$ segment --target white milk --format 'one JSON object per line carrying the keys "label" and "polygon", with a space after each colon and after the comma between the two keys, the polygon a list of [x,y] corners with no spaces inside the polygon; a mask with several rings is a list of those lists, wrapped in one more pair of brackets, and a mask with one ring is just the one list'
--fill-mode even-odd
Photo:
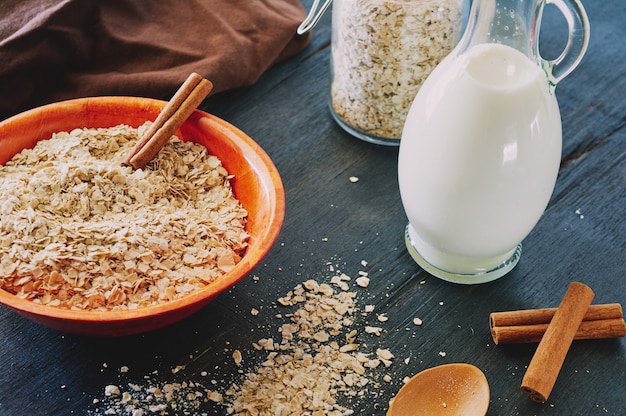
{"label": "white milk", "polygon": [[401,141],[399,160],[399,183],[402,199],[410,224],[409,228],[414,247],[427,262],[450,273],[473,274],[488,271],[506,261],[536,224],[546,207],[554,187],[561,156],[561,121],[557,101],[542,70],[524,55],[510,47],[498,44],[475,45],[463,55],[448,58],[436,68],[420,90],[408,114]]}

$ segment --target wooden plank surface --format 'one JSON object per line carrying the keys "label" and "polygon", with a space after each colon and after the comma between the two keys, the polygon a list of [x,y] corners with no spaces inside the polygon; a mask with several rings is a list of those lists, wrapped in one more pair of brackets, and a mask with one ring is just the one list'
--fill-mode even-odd
{"label": "wooden plank surface", "polygon": [[[390,375],[391,381],[364,388],[363,396],[345,403],[360,415],[382,415],[404,378],[431,366],[452,362],[469,362],[483,369],[492,388],[489,415],[626,415],[626,339],[574,342],[547,404],[536,404],[520,391],[521,379],[534,351],[535,345],[494,346],[489,333],[488,316],[491,311],[557,306],[572,280],[585,282],[596,292],[594,303],[626,302],[626,46],[626,4],[621,0],[585,1],[592,28],[591,45],[580,67],[557,87],[564,134],[562,167],[550,205],[535,230],[525,239],[521,262],[508,276],[491,283],[474,286],[453,285],[429,276],[414,263],[404,249],[403,232],[406,221],[397,186],[397,149],[363,143],[346,134],[333,121],[328,110],[330,15],[325,16],[315,31],[312,43],[302,54],[269,70],[254,86],[210,97],[202,108],[231,122],[253,137],[275,161],[284,182],[287,204],[285,222],[277,243],[250,276],[191,318],[161,330],[136,336],[98,339],[60,333],[35,324],[0,306],[0,415],[81,415],[97,412],[106,385],[191,380],[220,389],[242,381],[242,372],[253,371],[264,356],[250,345],[262,338],[279,337],[278,328],[284,322],[274,316],[282,310],[275,301],[304,280],[329,281],[331,265],[355,278],[359,271],[368,271],[371,282],[368,288],[354,286],[360,307],[375,305],[374,314],[355,314],[354,330],[373,325],[384,328],[380,337],[362,334],[357,339],[364,349],[388,348],[396,357],[392,366],[376,372]],[[560,50],[560,38],[552,30],[564,26],[557,14],[546,11],[542,33],[542,52],[554,55]],[[208,414],[225,414],[225,408],[207,403],[201,409]],[[229,355],[238,348],[245,357],[239,369]],[[388,321],[378,322],[376,314],[386,314]],[[417,316],[424,321],[418,328],[412,321]]]}

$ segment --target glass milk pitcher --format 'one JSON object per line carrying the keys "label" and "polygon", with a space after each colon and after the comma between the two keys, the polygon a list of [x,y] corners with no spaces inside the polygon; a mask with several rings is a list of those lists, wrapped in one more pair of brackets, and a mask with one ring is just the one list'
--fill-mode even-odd
{"label": "glass milk pitcher", "polygon": [[[417,263],[428,272],[444,280],[469,284],[487,282],[503,276],[517,264],[521,254],[521,242],[531,231],[545,210],[554,188],[561,157],[562,137],[560,113],[555,95],[555,86],[578,65],[587,48],[589,36],[589,23],[582,4],[577,0],[474,0],[471,7],[467,27],[458,45],[432,72],[417,94],[408,113],[400,143],[398,166],[398,177],[402,201],[409,221],[405,235],[407,249]],[[545,60],[539,55],[538,38],[543,7],[547,2],[556,5],[568,23],[569,36],[567,47],[556,60]]]}

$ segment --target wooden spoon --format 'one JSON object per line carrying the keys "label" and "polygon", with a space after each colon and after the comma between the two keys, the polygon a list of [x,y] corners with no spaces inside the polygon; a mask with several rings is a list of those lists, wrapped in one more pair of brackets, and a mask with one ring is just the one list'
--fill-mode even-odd
{"label": "wooden spoon", "polygon": [[415,416],[420,415],[437,416],[442,415],[484,416],[488,410],[490,396],[489,387],[486,377],[481,370],[471,364],[457,363],[443,365],[427,369],[413,376],[400,390],[390,404],[387,416]]}

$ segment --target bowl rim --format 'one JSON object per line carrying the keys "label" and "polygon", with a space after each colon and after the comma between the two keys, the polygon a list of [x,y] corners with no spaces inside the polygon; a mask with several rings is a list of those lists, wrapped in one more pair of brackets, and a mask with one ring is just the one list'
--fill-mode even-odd
{"label": "bowl rim", "polygon": [[[29,300],[20,298],[0,288],[0,302],[16,311],[51,319],[89,323],[90,322],[124,322],[156,317],[186,308],[201,307],[222,292],[247,276],[268,252],[277,238],[284,220],[285,208],[284,188],[278,170],[266,152],[250,137],[238,128],[216,116],[197,109],[183,126],[193,123],[203,123],[238,146],[246,160],[255,159],[254,170],[256,174],[264,179],[263,183],[267,185],[264,190],[270,200],[271,209],[263,233],[254,240],[254,248],[249,243],[243,256],[233,269],[202,288],[177,299],[134,309],[97,311],[91,310],[75,310],[39,304]],[[102,96],[72,99],[44,105],[15,115],[0,122],[0,142],[6,129],[16,125],[22,125],[30,118],[42,116],[46,111],[54,110],[55,113],[70,113],[74,111],[96,111],[112,104],[129,109],[139,105],[149,112],[153,112],[155,116],[166,105],[166,101],[150,98],[123,96]],[[38,137],[33,143],[51,136],[43,137],[39,128]],[[182,128],[176,134],[180,136]]]}

